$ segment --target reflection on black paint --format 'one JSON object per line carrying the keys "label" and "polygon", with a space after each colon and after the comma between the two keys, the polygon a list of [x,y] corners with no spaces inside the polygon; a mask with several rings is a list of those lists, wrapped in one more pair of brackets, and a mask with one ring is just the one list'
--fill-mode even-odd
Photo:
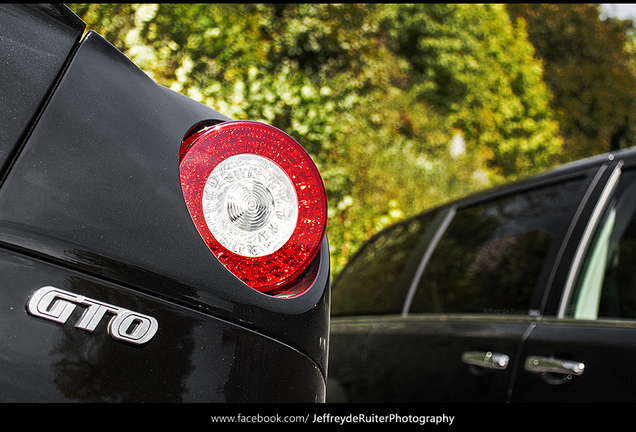
{"label": "reflection on black paint", "polygon": [[[67,331],[59,332],[63,336],[52,346],[51,361],[54,372],[54,382],[62,394],[68,399],[85,402],[182,402],[187,391],[186,384],[188,378],[194,369],[192,358],[194,347],[193,331],[197,320],[178,317],[179,332],[171,331],[160,324],[175,321],[174,313],[158,308],[148,312],[160,322],[159,332],[147,345],[135,346],[111,339],[107,332],[109,315],[104,317],[94,332],[88,333],[71,327],[83,312],[83,308],[78,307],[65,326]],[[133,310],[144,310],[140,302],[122,304],[121,297],[114,298],[106,288],[96,285],[90,287],[95,299]],[[86,292],[87,281],[71,280],[69,289],[74,292]]]}
{"label": "reflection on black paint", "polygon": [[[312,362],[313,373],[308,373],[311,369],[307,369],[308,361],[304,356],[298,355],[290,356],[288,349],[282,349],[281,345],[269,343],[268,339],[241,331],[225,331],[222,340],[223,350],[233,352],[232,366],[228,379],[223,388],[225,396],[225,402],[233,403],[242,402],[251,403],[255,402],[302,403],[323,401],[325,391],[321,373]],[[284,375],[289,379],[280,379]],[[308,400],[313,396],[316,400]]]}

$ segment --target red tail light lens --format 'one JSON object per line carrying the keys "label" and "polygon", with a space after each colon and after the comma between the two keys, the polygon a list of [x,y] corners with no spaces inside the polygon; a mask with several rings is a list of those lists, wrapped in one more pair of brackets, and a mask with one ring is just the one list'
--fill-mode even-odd
{"label": "red tail light lens", "polygon": [[318,252],[325,232],[326,220],[326,194],[319,172],[308,154],[293,138],[276,128],[259,122],[243,121],[231,121],[204,129],[192,135],[183,142],[180,155],[180,175],[183,194],[191,216],[199,232],[210,249],[225,267],[251,287],[261,292],[279,291],[306,270]]}

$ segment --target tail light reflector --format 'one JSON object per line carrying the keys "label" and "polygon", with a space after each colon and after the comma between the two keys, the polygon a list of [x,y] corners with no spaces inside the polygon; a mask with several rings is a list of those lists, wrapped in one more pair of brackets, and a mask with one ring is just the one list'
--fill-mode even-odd
{"label": "tail light reflector", "polygon": [[293,280],[305,272],[318,252],[326,227],[326,197],[323,182],[316,167],[308,154],[292,137],[271,126],[253,121],[231,121],[201,130],[188,137],[182,144],[179,163],[181,183],[185,201],[196,227],[209,248],[225,267],[251,287],[260,292],[284,292]]}

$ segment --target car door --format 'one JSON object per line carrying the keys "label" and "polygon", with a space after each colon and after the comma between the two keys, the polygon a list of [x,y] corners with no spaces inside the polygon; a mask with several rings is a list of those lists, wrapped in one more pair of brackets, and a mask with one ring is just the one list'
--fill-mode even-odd
{"label": "car door", "polygon": [[378,368],[368,368],[368,362],[373,363],[375,359],[369,356],[370,341],[378,327],[387,317],[400,316],[410,284],[424,249],[429,240],[429,233],[434,232],[444,218],[444,211],[434,210],[393,225],[373,237],[363,245],[336,280],[331,301],[331,310],[328,390],[327,402],[371,402],[380,400],[374,390],[383,387],[383,383],[376,380],[384,375],[376,373]]}
{"label": "car door", "polygon": [[512,394],[512,402],[636,402],[636,374],[634,367],[636,352],[636,170],[633,161],[619,161],[612,170],[608,182],[599,186],[599,200],[590,204],[591,216],[583,225],[582,237],[573,242],[572,266],[567,262],[562,285],[563,289],[552,292],[552,298],[559,301],[548,302],[548,308],[529,335],[520,353],[520,362]]}
{"label": "car door", "polygon": [[503,190],[484,199],[460,202],[452,208],[424,256],[407,300],[406,311],[401,316],[389,315],[376,322],[365,347],[365,368],[368,378],[364,392],[370,399],[397,402],[504,402],[508,400],[512,378],[519,365],[518,349],[535,322],[545,285],[561,245],[586,189],[589,177],[574,176],[569,178],[540,184],[527,183],[523,188]]}

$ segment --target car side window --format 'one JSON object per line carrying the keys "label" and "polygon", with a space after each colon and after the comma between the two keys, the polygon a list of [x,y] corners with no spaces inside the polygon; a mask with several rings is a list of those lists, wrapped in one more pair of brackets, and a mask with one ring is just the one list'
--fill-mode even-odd
{"label": "car side window", "polygon": [[527,191],[466,208],[460,208],[436,248],[420,280],[410,308],[410,313],[485,313],[528,314],[532,295],[553,241],[569,221],[568,217],[583,183],[580,179]]}
{"label": "car side window", "polygon": [[408,287],[400,285],[402,274],[419,242],[426,230],[431,224],[438,212],[428,212],[415,217],[395,224],[376,235],[364,244],[334,283],[331,304],[332,316],[343,315],[384,314],[401,312]]}
{"label": "car side window", "polygon": [[577,275],[566,310],[566,316],[578,319],[600,319],[605,318],[636,319],[636,169],[623,172],[599,219],[590,242],[586,247],[583,260]]}

